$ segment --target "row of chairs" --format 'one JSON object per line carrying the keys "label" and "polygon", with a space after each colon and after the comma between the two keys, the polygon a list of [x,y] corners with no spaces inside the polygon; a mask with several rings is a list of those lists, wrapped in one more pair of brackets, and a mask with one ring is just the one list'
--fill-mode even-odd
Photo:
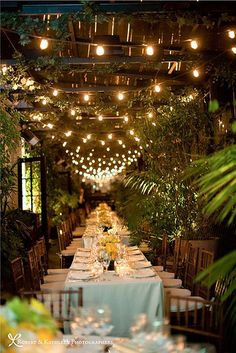
{"label": "row of chairs", "polygon": [[34,290],[38,290],[42,289],[49,290],[57,288],[59,289],[63,289],[63,280],[65,280],[68,270],[64,269],[49,269],[48,267],[46,246],[44,237],[41,237],[36,243],[27,253],[27,261],[23,261],[22,257],[19,257],[10,262],[11,267],[14,285],[15,293],[19,295],[19,294],[27,289]]}
{"label": "row of chairs", "polygon": [[69,215],[66,220],[61,223],[57,226],[57,230],[59,250],[59,254],[61,261],[61,268],[68,268],[72,261],[77,248],[82,246],[82,237],[85,228],[77,225],[79,223],[80,217],[79,210],[76,210]]}
{"label": "row of chairs", "polygon": [[[166,315],[169,319],[171,327],[175,332],[188,333],[192,339],[195,334],[208,341],[212,339],[217,345],[220,353],[222,346],[223,320],[223,306],[219,298],[226,288],[226,283],[220,283],[214,288],[210,288],[202,283],[196,283],[195,280],[196,275],[211,265],[214,260],[214,253],[207,250],[192,247],[189,242],[185,242],[185,247],[182,246],[181,239],[176,239],[174,249],[174,255],[170,258],[163,256],[162,259],[163,269],[170,269],[174,272],[163,271],[165,272],[158,272],[159,275],[169,278],[173,281],[177,277],[181,282],[174,286],[166,286],[164,281]],[[157,266],[157,269],[162,266]]]}

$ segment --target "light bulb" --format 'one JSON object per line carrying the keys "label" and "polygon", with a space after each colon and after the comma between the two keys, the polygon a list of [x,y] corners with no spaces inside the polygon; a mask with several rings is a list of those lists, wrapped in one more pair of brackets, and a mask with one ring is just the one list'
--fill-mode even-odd
{"label": "light bulb", "polygon": [[48,40],[46,39],[41,39],[40,45],[40,49],[43,50],[44,50],[48,48]]}
{"label": "light bulb", "polygon": [[101,144],[104,145],[105,145],[105,141],[101,141]]}
{"label": "light bulb", "polygon": [[124,119],[125,122],[128,122],[129,120],[128,116],[125,116]]}
{"label": "light bulb", "polygon": [[110,148],[108,146],[106,150],[109,152],[110,150]]}
{"label": "light bulb", "polygon": [[72,116],[75,116],[75,110],[73,109],[71,109],[71,112],[70,112]]}
{"label": "light bulb", "polygon": [[130,130],[130,135],[134,135],[134,130]]}
{"label": "light bulb", "polygon": [[102,121],[103,120],[103,116],[101,115],[99,115],[98,118],[99,121]]}
{"label": "light bulb", "polygon": [[199,70],[198,69],[194,69],[193,72],[192,72],[194,77],[197,78],[200,76]]}
{"label": "light bulb", "polygon": [[84,96],[84,101],[87,101],[85,102],[89,101],[89,96],[90,95],[86,94]]}
{"label": "light bulb", "polygon": [[48,128],[52,129],[54,125],[50,123],[47,124]]}
{"label": "light bulb", "polygon": [[236,54],[236,47],[232,47],[231,50],[233,53],[234,54]]}
{"label": "light bulb", "polygon": [[71,136],[72,132],[73,131],[68,131],[65,133],[66,137],[67,137]]}
{"label": "light bulb", "polygon": [[120,92],[118,95],[118,99],[121,100],[125,99],[124,98],[124,94]]}
{"label": "light bulb", "polygon": [[58,91],[59,90],[55,89],[53,91],[53,96],[56,96],[54,97],[58,96]]}
{"label": "light bulb", "polygon": [[235,37],[235,31],[231,30],[229,30],[228,33],[228,35],[230,39],[234,39]]}
{"label": "light bulb", "polygon": [[99,45],[99,47],[98,45],[96,49],[96,53],[99,57],[100,56],[104,55],[105,51],[103,46]]}
{"label": "light bulb", "polygon": [[91,134],[88,134],[87,137],[88,140],[91,139]]}
{"label": "light bulb", "polygon": [[154,91],[158,93],[161,91],[161,88],[159,84],[156,84],[154,87]]}
{"label": "light bulb", "polygon": [[42,102],[43,105],[46,105],[47,104],[47,100],[45,99],[43,99]]}
{"label": "light bulb", "polygon": [[152,56],[154,53],[154,48],[151,46],[147,46],[146,49],[146,53],[148,56]]}
{"label": "light bulb", "polygon": [[192,40],[190,43],[191,48],[195,50],[198,48],[198,42],[196,40]]}
{"label": "light bulb", "polygon": [[150,111],[148,114],[148,118],[152,118],[153,116],[153,115]]}
{"label": "light bulb", "polygon": [[108,134],[108,139],[110,139],[111,140],[113,136],[112,134]]}

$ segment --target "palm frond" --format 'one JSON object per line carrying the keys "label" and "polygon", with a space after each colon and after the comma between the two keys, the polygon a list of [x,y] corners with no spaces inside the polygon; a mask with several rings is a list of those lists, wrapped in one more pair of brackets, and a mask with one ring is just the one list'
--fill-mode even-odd
{"label": "palm frond", "polygon": [[144,195],[148,195],[152,192],[154,192],[157,187],[158,187],[156,182],[152,180],[150,180],[150,176],[144,173],[138,173],[140,174],[134,173],[131,174],[124,178],[123,182],[125,187],[129,187],[128,186],[132,189],[139,191],[140,193]]}

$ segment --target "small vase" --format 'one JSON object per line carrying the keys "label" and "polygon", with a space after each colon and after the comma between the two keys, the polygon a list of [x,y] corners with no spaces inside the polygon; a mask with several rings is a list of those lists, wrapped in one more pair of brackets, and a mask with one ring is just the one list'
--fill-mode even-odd
{"label": "small vase", "polygon": [[111,260],[108,268],[108,271],[114,271],[115,267],[114,266],[114,260]]}

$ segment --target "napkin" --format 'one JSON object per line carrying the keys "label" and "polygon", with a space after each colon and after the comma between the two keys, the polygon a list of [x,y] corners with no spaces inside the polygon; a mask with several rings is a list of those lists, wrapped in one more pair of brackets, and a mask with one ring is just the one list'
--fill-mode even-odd
{"label": "napkin", "polygon": [[92,272],[84,272],[70,271],[69,274],[69,279],[78,280],[84,280],[92,278],[94,276],[90,273]]}
{"label": "napkin", "polygon": [[78,247],[77,252],[89,252],[90,254],[91,250],[92,249],[83,248],[79,248]]}
{"label": "napkin", "polygon": [[132,255],[128,257],[128,261],[144,261],[144,256],[141,254],[137,255],[132,256],[134,255]]}
{"label": "napkin", "polygon": [[70,268],[70,269],[77,270],[84,270],[82,271],[88,270],[90,269],[90,265],[85,263],[72,263],[72,264]]}
{"label": "napkin", "polygon": [[80,252],[80,251],[76,253],[76,257],[90,257],[91,255],[91,253],[89,252]]}
{"label": "napkin", "polygon": [[152,267],[152,264],[148,261],[139,261],[136,263],[134,262],[130,264],[133,269],[140,269],[145,268]]}
{"label": "napkin", "polygon": [[139,250],[138,246],[131,246],[126,248],[129,250]]}
{"label": "napkin", "polygon": [[94,262],[94,260],[90,258],[86,257],[88,258],[84,257],[75,257],[73,261],[73,263],[79,263],[90,264]]}
{"label": "napkin", "polygon": [[130,256],[135,255],[140,255],[140,250],[132,249],[130,250],[128,250],[129,255],[132,255]]}
{"label": "napkin", "polygon": [[156,276],[156,272],[155,274],[154,271],[150,269],[143,269],[145,270],[140,270],[134,273],[133,276],[133,277],[138,278],[154,277]]}

